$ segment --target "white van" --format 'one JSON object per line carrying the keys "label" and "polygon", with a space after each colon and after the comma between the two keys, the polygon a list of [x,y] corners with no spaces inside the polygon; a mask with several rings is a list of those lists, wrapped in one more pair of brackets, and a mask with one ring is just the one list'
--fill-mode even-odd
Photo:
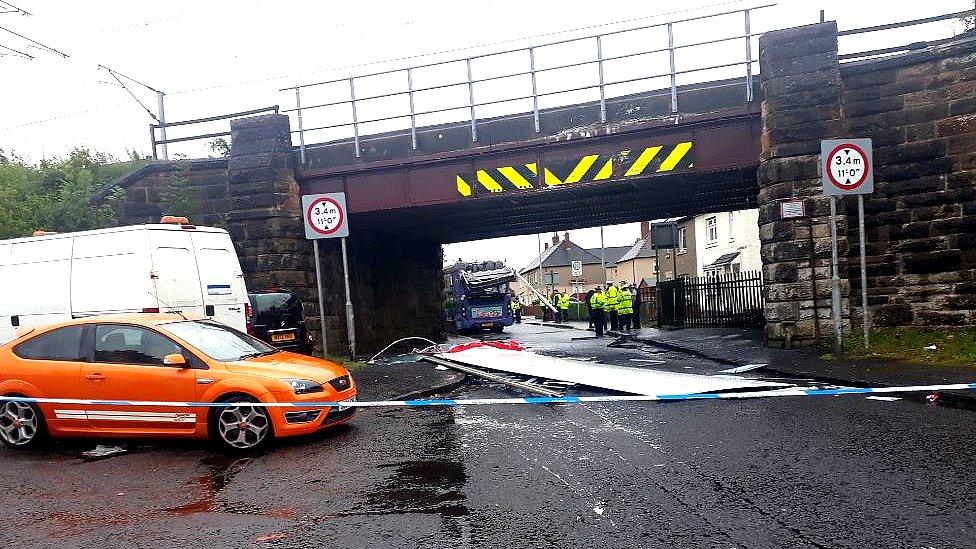
{"label": "white van", "polygon": [[106,229],[31,237],[0,241],[0,344],[14,339],[18,326],[33,326],[98,314],[142,312],[175,312],[206,316],[242,331],[247,329],[248,298],[239,261],[228,233],[223,229],[191,226],[184,218],[163,218],[167,223],[128,226]]}

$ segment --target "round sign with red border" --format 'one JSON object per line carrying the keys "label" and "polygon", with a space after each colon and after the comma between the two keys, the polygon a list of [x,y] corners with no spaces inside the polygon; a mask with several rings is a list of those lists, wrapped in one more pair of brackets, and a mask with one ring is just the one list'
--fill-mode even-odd
{"label": "round sign with red border", "polygon": [[318,234],[329,235],[336,233],[343,226],[343,222],[345,215],[342,207],[339,202],[331,198],[325,197],[320,197],[311,202],[306,210],[306,220],[309,227]]}
{"label": "round sign with red border", "polygon": [[858,145],[851,143],[841,143],[833,148],[826,157],[824,168],[824,172],[831,184],[842,191],[852,191],[858,188],[866,181],[871,168],[867,153]]}

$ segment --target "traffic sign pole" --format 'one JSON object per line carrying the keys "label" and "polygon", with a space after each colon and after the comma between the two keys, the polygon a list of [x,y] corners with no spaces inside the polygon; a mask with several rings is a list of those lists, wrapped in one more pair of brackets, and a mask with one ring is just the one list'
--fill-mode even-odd
{"label": "traffic sign pole", "polygon": [[834,344],[835,355],[839,355],[842,350],[841,307],[841,299],[838,266],[837,233],[836,216],[836,196],[831,195],[830,197],[830,205],[832,262],[831,289],[832,301]]}
{"label": "traffic sign pole", "polygon": [[318,239],[313,239],[313,245],[314,257],[317,288],[322,347],[323,356],[328,356],[327,337],[324,292],[322,281],[320,261],[320,255]]}
{"label": "traffic sign pole", "polygon": [[326,193],[302,196],[302,209],[304,213],[304,226],[306,238],[313,240],[314,253],[323,349],[323,355],[327,352],[327,336],[324,291],[322,281],[318,240],[325,238],[340,238],[345,289],[347,330],[351,358],[356,356],[355,319],[351,296],[346,239],[349,235],[348,218],[345,193]]}
{"label": "traffic sign pole", "polygon": [[838,354],[842,351],[841,330],[841,303],[838,264],[836,214],[836,201],[838,196],[858,195],[859,240],[861,276],[861,295],[863,322],[863,339],[865,350],[869,349],[869,317],[867,297],[866,266],[866,249],[864,219],[864,202],[863,195],[873,193],[874,185],[872,140],[868,138],[830,139],[821,141],[821,157],[822,187],[824,194],[830,197],[832,254],[832,305],[834,322],[835,350]]}
{"label": "traffic sign pole", "polygon": [[860,250],[861,291],[862,307],[863,344],[865,351],[869,350],[869,319],[867,289],[866,262],[866,252],[864,210],[864,195],[859,193],[858,199],[859,240]]}
{"label": "traffic sign pole", "polygon": [[356,355],[356,339],[354,310],[351,298],[349,273],[347,253],[346,239],[344,236],[341,240],[341,246],[344,276],[346,300],[346,308],[347,330],[350,347],[350,355],[353,359]]}

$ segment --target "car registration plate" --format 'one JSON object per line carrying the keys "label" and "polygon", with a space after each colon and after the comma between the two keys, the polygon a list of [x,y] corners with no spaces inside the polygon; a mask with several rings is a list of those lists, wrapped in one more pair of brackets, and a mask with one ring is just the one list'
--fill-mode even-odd
{"label": "car registration plate", "polygon": [[297,338],[295,333],[279,333],[277,334],[271,334],[271,341],[275,343],[282,342],[293,341]]}
{"label": "car registration plate", "polygon": [[482,326],[485,327],[493,327],[494,325],[494,323],[489,322],[487,323],[482,323]]}
{"label": "car registration plate", "polygon": [[337,411],[342,411],[351,408],[351,406],[344,406],[341,404],[345,403],[354,402],[358,399],[356,397],[352,397],[352,398],[341,401],[337,407]]}

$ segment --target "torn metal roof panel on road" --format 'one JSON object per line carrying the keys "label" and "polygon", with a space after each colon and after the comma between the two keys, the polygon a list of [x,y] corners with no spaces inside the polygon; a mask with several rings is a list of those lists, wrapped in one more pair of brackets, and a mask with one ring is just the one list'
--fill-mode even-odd
{"label": "torn metal roof panel on road", "polygon": [[585,362],[536,354],[531,352],[496,348],[488,346],[478,346],[455,352],[434,355],[439,358],[472,366],[575,383],[592,387],[643,395],[702,393],[743,389],[787,387],[791,384],[725,376],[718,377]]}

